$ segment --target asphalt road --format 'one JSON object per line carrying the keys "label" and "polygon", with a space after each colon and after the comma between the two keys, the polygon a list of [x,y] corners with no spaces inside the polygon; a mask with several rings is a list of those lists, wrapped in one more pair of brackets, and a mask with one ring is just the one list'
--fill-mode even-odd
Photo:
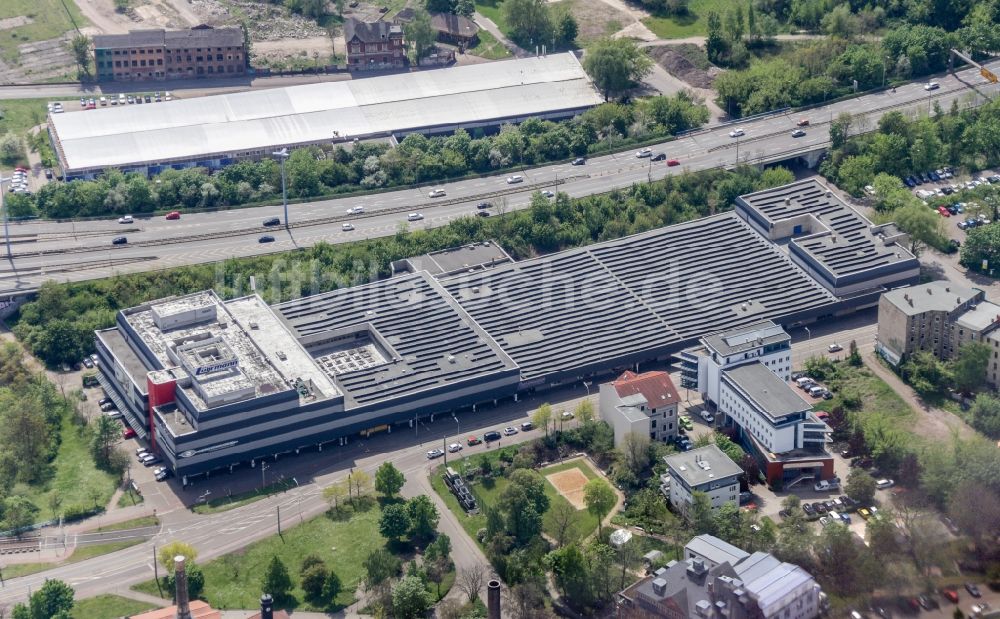
{"label": "asphalt road", "polygon": [[[525,182],[509,186],[503,175],[463,180],[441,185],[448,194],[443,198],[428,198],[430,186],[357,197],[290,205],[292,228],[264,230],[262,220],[283,214],[280,205],[184,215],[180,221],[167,221],[162,218],[137,219],[135,224],[118,224],[113,220],[77,222],[23,222],[10,225],[14,266],[5,261],[0,269],[0,293],[36,289],[44,280],[73,281],[105,277],[118,273],[152,270],[307,247],[321,241],[336,243],[395,234],[402,223],[413,229],[443,225],[456,218],[471,215],[480,200],[499,201],[493,194],[502,192],[508,210],[527,207],[533,190],[546,189],[580,197],[688,171],[734,165],[738,161],[754,163],[785,158],[792,154],[824,149],[829,141],[829,121],[843,111],[856,115],[855,132],[873,129],[885,109],[903,109],[913,114],[926,112],[935,100],[946,110],[955,99],[965,106],[981,103],[984,95],[993,96],[1000,87],[987,84],[976,72],[969,70],[935,79],[942,87],[928,93],[919,82],[888,91],[843,101],[805,112],[778,114],[727,125],[716,125],[652,148],[681,163],[669,168],[664,161],[637,158],[633,151],[593,158],[581,167],[565,163],[524,170]],[[811,120],[804,137],[790,137],[798,119]],[[348,216],[345,210],[355,206],[366,207],[364,216]],[[128,245],[112,246],[111,239],[120,235],[128,237]],[[423,213],[423,221],[407,222],[409,212]],[[265,232],[276,237],[273,243],[257,242]],[[738,139],[729,136],[735,126],[746,133]],[[354,231],[342,231],[342,224],[351,221]]]}

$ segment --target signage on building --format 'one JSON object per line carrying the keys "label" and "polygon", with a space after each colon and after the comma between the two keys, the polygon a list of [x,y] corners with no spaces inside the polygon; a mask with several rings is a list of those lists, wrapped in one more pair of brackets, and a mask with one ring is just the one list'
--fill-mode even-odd
{"label": "signage on building", "polygon": [[216,372],[221,370],[230,368],[238,365],[238,358],[234,358],[224,361],[223,361],[209,365],[202,366],[196,369],[195,374],[199,376]]}
{"label": "signage on building", "polygon": [[183,459],[192,457],[200,454],[212,452],[231,447],[236,445],[240,441],[236,440],[226,442],[198,449],[187,450],[179,454],[178,453],[178,458]]}

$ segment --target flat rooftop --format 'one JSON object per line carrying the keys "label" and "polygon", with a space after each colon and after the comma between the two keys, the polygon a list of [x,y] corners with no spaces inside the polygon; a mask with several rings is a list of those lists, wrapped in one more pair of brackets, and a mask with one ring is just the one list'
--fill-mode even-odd
{"label": "flat rooftop", "polygon": [[147,389],[146,374],[149,370],[133,350],[117,327],[96,331],[96,336],[104,343],[106,347],[135,381],[140,390],[145,393]]}
{"label": "flat rooftop", "polygon": [[424,270],[432,275],[437,276],[480,270],[513,261],[507,253],[500,245],[493,241],[483,241],[429,253],[405,259],[400,266],[404,267],[409,273]]}
{"label": "flat rooftop", "polygon": [[164,165],[251,153],[265,154],[276,147],[329,143],[334,135],[363,139],[381,135],[588,108],[604,102],[573,53],[566,53],[344,81],[319,83],[177,100],[146,106],[103,108],[81,113],[49,115],[49,122],[60,158],[66,170],[77,171],[145,165]]}
{"label": "flat rooftop", "polygon": [[[875,225],[815,179],[809,179],[741,196],[737,200],[738,207],[766,229],[785,231],[781,224],[786,224],[789,228],[783,237],[792,237],[791,246],[797,248],[829,272],[832,278],[838,280],[893,266],[901,267],[918,266],[916,258],[903,246],[894,242],[901,234],[894,224]],[[801,232],[795,233],[795,226],[800,226]]]}
{"label": "flat rooftop", "polygon": [[812,406],[798,395],[796,391],[759,361],[754,361],[723,370],[723,374],[741,390],[760,408],[768,413],[772,418],[779,420],[786,416],[810,410]]}
{"label": "flat rooftop", "polygon": [[518,366],[489,335],[479,327],[429,273],[422,271],[373,283],[311,296],[273,306],[285,325],[314,358],[330,358],[329,354],[353,351],[357,367],[347,368],[330,365],[328,371],[344,394],[346,408],[359,407],[443,386],[482,381],[499,374],[516,372]]}
{"label": "flat rooftop", "polygon": [[1000,305],[987,301],[981,301],[971,308],[964,312],[957,318],[956,322],[959,326],[980,332],[990,327],[996,322],[1000,322]]}
{"label": "flat rooftop", "polygon": [[741,327],[713,334],[703,338],[705,344],[722,355],[726,356],[767,345],[771,345],[792,340],[789,334],[780,326],[769,320],[765,320]]}
{"label": "flat rooftop", "polygon": [[886,292],[883,297],[904,313],[911,316],[933,311],[944,312],[953,312],[974,297],[984,294],[978,289],[956,285],[946,280],[938,280],[927,283],[894,289]]}
{"label": "flat rooftop", "polygon": [[697,554],[717,564],[728,563],[734,565],[748,557],[749,553],[717,537],[705,533],[694,537],[684,547],[685,551]]}
{"label": "flat rooftop", "polygon": [[694,487],[713,481],[737,476],[743,473],[742,469],[714,444],[708,446],[664,457],[664,462],[684,480],[689,486]]}
{"label": "flat rooftop", "polygon": [[704,334],[803,313],[836,302],[837,298],[733,213],[725,213],[538,258],[500,265],[486,271],[440,278],[445,287],[478,324],[496,340],[521,368],[522,377],[528,380],[565,371],[573,371],[663,349],[664,355]]}

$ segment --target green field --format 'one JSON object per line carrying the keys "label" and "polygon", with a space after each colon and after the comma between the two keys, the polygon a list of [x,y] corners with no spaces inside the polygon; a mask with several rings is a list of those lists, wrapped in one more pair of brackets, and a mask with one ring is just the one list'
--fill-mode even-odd
{"label": "green field", "polygon": [[0,31],[0,57],[9,62],[18,60],[18,46],[25,43],[57,38],[67,32],[88,26],[89,22],[83,17],[75,3],[70,0],[3,0],[0,4],[0,19],[12,18],[21,16],[28,17],[30,23]]}
{"label": "green field", "polygon": [[494,22],[500,30],[506,34],[509,30],[509,27],[505,20],[502,10],[502,0],[480,0],[475,3],[475,8],[477,12]]}
{"label": "green field", "polygon": [[[13,99],[9,100],[0,100],[0,109],[3,117],[0,121],[0,134],[12,132],[24,135],[29,128],[45,122],[47,111],[46,105],[49,100],[43,99]],[[0,33],[0,41],[4,37]]]}
{"label": "green field", "polygon": [[206,503],[194,506],[193,511],[200,514],[208,514],[226,511],[248,504],[287,490],[295,486],[291,479],[270,484],[262,488],[227,496],[213,498]]}
{"label": "green field", "polygon": [[488,59],[493,60],[503,59],[512,56],[508,49],[502,44],[491,34],[485,30],[480,30],[477,36],[479,41],[475,47],[468,49],[466,53]]}
{"label": "green field", "polygon": [[[432,475],[431,480],[434,489],[456,516],[465,531],[475,540],[478,530],[486,526],[486,516],[481,512],[475,515],[467,514],[442,480],[443,468],[439,467]],[[509,483],[504,477],[498,477],[484,482],[480,481],[469,485],[480,507],[495,505],[500,494]],[[569,503],[550,483],[546,482],[544,491],[550,500],[550,510],[543,518],[543,530],[550,535],[555,528],[551,516],[551,507],[561,503]],[[597,517],[584,510],[579,510],[575,532],[578,537],[584,537],[596,531],[598,522]],[[579,461],[574,461],[544,468],[537,471],[543,476],[571,468],[579,468],[590,479],[597,477],[587,465]],[[451,468],[461,471],[461,460],[451,461]],[[499,454],[493,451],[490,455]]]}
{"label": "green field", "polygon": [[[673,39],[704,35],[707,29],[707,17],[709,13],[714,11],[722,17],[736,4],[733,0],[690,0],[688,14],[682,17],[649,17],[642,20],[645,25],[660,38],[667,39]],[[744,14],[749,3],[744,0]]]}
{"label": "green field", "polygon": [[148,603],[111,594],[103,594],[95,597],[78,600],[77,599],[71,612],[71,616],[75,619],[116,619],[141,613],[157,607]]}
{"label": "green field", "polygon": [[[310,554],[317,554],[341,578],[343,589],[332,607],[340,608],[355,602],[354,593],[364,574],[363,562],[371,552],[385,544],[385,540],[378,532],[379,508],[373,507],[367,511],[356,514],[348,520],[336,520],[328,515],[322,515],[284,530],[282,537],[273,536],[252,544],[237,552],[223,556],[200,565],[205,575],[205,588],[202,597],[215,608],[254,608],[259,605],[261,581],[272,556],[278,556],[285,564],[295,586],[292,592],[293,600],[285,605],[300,610],[328,610],[323,608],[315,608],[305,601],[303,592],[298,586],[298,574],[302,559]],[[137,584],[133,589],[154,595],[161,595],[155,580]],[[291,516],[287,516],[290,526],[295,519]]]}
{"label": "green field", "polygon": [[106,505],[114,492],[116,481],[115,477],[96,468],[88,449],[88,438],[85,429],[75,425],[68,414],[63,420],[59,450],[53,463],[55,472],[53,479],[44,485],[24,487],[24,495],[41,509],[36,520],[42,521],[54,518],[50,505],[50,497],[55,494],[61,501],[60,511],[64,513],[72,506],[80,506],[86,508]]}

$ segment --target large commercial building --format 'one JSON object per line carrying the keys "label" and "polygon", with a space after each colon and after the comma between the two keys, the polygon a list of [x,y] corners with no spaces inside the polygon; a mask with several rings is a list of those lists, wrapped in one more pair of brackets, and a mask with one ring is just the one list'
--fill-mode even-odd
{"label": "large commercial building", "polygon": [[131,81],[230,77],[245,76],[248,63],[243,32],[240,28],[213,28],[205,25],[185,30],[174,31],[156,30],[138,30],[123,34],[94,36],[95,62],[98,79],[104,81]]}
{"label": "large commercial building", "polygon": [[839,299],[732,212],[532,259],[515,262],[492,242],[466,246],[394,263],[392,278],[267,307],[256,295],[224,302],[211,291],[155,301],[119,312],[114,328],[96,332],[102,382],[130,426],[153,443],[179,475],[197,474],[319,445],[343,442],[359,433],[413,422],[417,418],[475,407],[530,391],[636,370],[640,362],[667,360],[705,333],[741,329],[768,319],[785,324],[805,323],[871,302],[867,296]]}
{"label": "large commercial building", "polygon": [[519,122],[531,117],[554,119],[571,117],[604,101],[574,54],[568,53],[345,81],[319,83],[169,101],[151,106],[99,109],[83,113],[53,114],[48,119],[50,135],[65,179],[92,178],[108,167],[146,174],[198,166],[214,169],[239,161],[270,157],[275,150],[336,142],[404,136],[410,133],[445,133],[461,128],[493,127],[506,122]]}

